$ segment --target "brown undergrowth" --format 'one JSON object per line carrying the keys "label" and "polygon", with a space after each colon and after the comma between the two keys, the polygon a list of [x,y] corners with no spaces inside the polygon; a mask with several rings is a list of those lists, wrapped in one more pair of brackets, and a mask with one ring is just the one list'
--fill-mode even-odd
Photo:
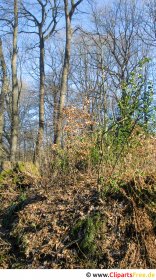
{"label": "brown undergrowth", "polygon": [[[148,148],[148,155],[146,150],[148,146],[146,142],[145,153],[141,155],[143,147],[141,144],[134,152],[141,156],[137,158],[133,156],[133,148],[125,157],[122,163],[118,163],[112,176],[107,176],[111,171],[108,167],[107,174],[99,184],[97,170],[88,170],[64,175],[61,173],[56,176],[43,177],[33,184],[31,180],[25,184],[15,182],[13,178],[17,175],[17,171],[13,174],[8,174],[7,183],[1,185],[0,242],[0,267],[5,268],[156,268],[156,176],[154,162],[155,153]],[[152,150],[155,143],[153,138],[149,145],[152,143]],[[146,160],[147,156],[150,161],[150,166]],[[125,160],[129,157],[129,161]]]}

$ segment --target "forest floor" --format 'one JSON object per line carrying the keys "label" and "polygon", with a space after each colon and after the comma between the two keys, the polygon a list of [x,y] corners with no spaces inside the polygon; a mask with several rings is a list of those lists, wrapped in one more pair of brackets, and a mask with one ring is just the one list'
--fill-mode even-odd
{"label": "forest floor", "polygon": [[156,174],[151,174],[133,178],[126,181],[118,182],[118,188],[112,188],[109,184],[107,190],[103,191],[97,184],[97,174],[86,172],[77,172],[77,175],[59,176],[53,179],[41,178],[33,178],[27,174],[23,174],[17,170],[13,173],[9,173],[3,177],[3,184],[1,180],[0,205],[0,268],[77,268],[156,268]]}

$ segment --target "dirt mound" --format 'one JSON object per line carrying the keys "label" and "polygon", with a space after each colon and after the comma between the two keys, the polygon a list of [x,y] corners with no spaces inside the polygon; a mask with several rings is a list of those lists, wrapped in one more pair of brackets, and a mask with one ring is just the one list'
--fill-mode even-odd
{"label": "dirt mound", "polygon": [[105,185],[100,192],[98,191],[96,178],[90,176],[88,179],[87,174],[79,174],[76,181],[71,178],[66,181],[62,177],[62,184],[57,185],[61,180],[52,181],[42,179],[38,185],[31,184],[29,188],[19,189],[17,184],[13,189],[4,186],[3,193],[8,192],[7,196],[2,194],[4,203],[1,206],[1,234],[0,244],[3,248],[1,262],[1,267],[14,268],[155,268],[156,264],[156,209],[155,205],[156,191],[155,187],[156,183],[155,177],[150,174],[140,178],[134,178],[126,182],[118,182],[118,188],[113,188],[107,181],[107,189]]}

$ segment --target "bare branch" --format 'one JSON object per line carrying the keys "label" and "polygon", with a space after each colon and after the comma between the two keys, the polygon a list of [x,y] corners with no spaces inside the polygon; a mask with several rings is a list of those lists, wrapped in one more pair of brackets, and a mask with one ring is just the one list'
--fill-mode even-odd
{"label": "bare branch", "polygon": [[71,4],[72,6],[70,11],[69,14],[70,19],[71,19],[75,11],[75,10],[77,7],[83,0],[80,0],[75,3],[74,4],[74,0],[71,0]]}

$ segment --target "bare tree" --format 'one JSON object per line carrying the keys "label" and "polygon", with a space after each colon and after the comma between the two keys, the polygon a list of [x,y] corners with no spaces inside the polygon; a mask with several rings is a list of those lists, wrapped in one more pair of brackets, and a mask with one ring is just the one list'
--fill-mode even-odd
{"label": "bare tree", "polygon": [[149,55],[148,49],[142,41],[139,36],[139,32],[141,25],[141,16],[139,12],[138,1],[132,1],[118,0],[113,4],[109,7],[105,7],[98,12],[99,13],[93,11],[93,18],[95,27],[94,32],[93,41],[98,47],[98,49],[101,44],[104,55],[101,62],[101,54],[99,57],[99,67],[104,70],[104,74],[107,75],[107,79],[109,82],[113,96],[116,102],[116,110],[120,101],[126,99],[126,95],[125,86],[129,81],[131,77],[131,73],[139,66],[141,60]]}
{"label": "bare tree", "polygon": [[64,0],[65,19],[66,23],[66,38],[65,49],[64,62],[62,74],[61,84],[60,95],[60,99],[58,112],[57,129],[56,137],[55,142],[56,143],[59,145],[61,141],[62,128],[63,114],[63,110],[65,103],[66,94],[67,90],[67,84],[69,72],[70,60],[71,49],[72,31],[72,19],[76,9],[78,6],[83,0],[80,0],[75,3],[74,0],[71,0],[70,3],[71,8],[70,6],[69,8],[69,0]]}
{"label": "bare tree", "polygon": [[144,8],[144,12],[142,15],[142,27],[141,31],[140,36],[144,43],[145,43],[150,47],[155,47],[156,45],[156,0],[147,0],[145,3]]}
{"label": "bare tree", "polygon": [[0,64],[2,72],[2,80],[1,84],[2,84],[1,88],[0,101],[0,157],[2,160],[3,154],[3,135],[4,117],[4,107],[5,97],[7,90],[8,81],[7,80],[7,68],[3,52],[2,41],[0,37]]}
{"label": "bare tree", "polygon": [[18,34],[18,0],[14,0],[14,14],[13,33],[13,41],[12,60],[12,114],[11,133],[11,143],[10,160],[15,162],[16,158],[17,144],[18,139],[18,135],[19,115],[19,90],[18,86],[17,69],[17,54],[18,50],[17,46]]}
{"label": "bare tree", "polygon": [[[48,0],[44,1],[38,0],[36,0],[38,5],[38,11],[33,13],[31,9],[32,6],[29,7],[29,5],[26,6],[24,3],[21,4],[22,10],[23,15],[27,18],[28,24],[28,26],[31,21],[34,25],[33,26],[33,30],[31,31],[26,32],[29,33],[33,33],[38,35],[39,39],[39,46],[40,54],[39,61],[40,81],[39,114],[39,126],[38,133],[34,155],[34,163],[38,160],[40,153],[44,135],[44,109],[45,87],[45,41],[52,36],[53,33],[55,32],[58,19],[58,15],[59,1],[55,0],[52,1]],[[40,17],[42,18],[40,19],[39,20],[37,15],[40,10],[39,18]],[[30,8],[28,10],[27,6]],[[51,18],[49,22],[49,17]]]}

